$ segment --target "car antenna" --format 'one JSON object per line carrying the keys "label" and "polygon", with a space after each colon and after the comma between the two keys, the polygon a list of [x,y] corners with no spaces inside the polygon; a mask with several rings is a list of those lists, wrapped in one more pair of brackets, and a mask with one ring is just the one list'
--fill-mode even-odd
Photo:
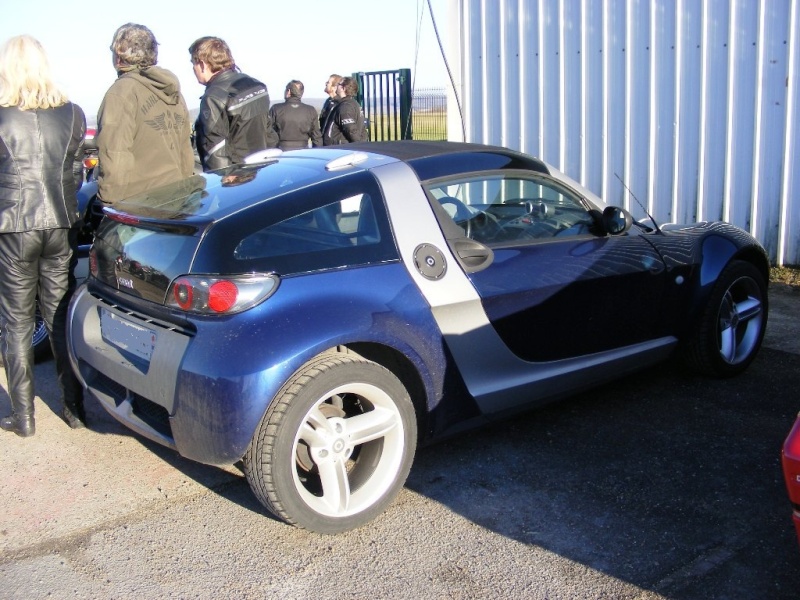
{"label": "car antenna", "polygon": [[662,233],[658,224],[651,214],[650,214],[646,208],[639,200],[636,196],[625,183],[616,172],[614,174],[623,186],[624,188],[642,209],[648,218],[650,219],[654,226],[657,233]]}

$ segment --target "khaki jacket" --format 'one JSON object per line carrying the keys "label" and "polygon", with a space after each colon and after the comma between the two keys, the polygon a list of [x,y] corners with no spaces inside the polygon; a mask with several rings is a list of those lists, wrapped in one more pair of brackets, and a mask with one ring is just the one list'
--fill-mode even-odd
{"label": "khaki jacket", "polygon": [[104,202],[111,203],[191,175],[194,167],[194,155],[191,144],[191,125],[187,107],[177,77],[169,71],[157,66],[142,69],[134,68],[122,72],[106,93],[99,110],[97,141],[99,156],[98,188],[100,197]]}

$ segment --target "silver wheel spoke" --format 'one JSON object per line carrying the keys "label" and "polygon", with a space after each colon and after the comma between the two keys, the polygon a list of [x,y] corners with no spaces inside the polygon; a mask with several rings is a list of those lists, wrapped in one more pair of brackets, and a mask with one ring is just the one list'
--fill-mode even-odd
{"label": "silver wheel spoke", "polygon": [[748,297],[747,299],[735,305],[735,309],[738,314],[740,322],[745,322],[761,314],[762,310],[761,303],[757,298]]}
{"label": "silver wheel spoke", "polygon": [[723,358],[730,363],[735,359],[737,345],[736,342],[736,329],[733,327],[728,327],[722,331],[720,335],[720,352]]}
{"label": "silver wheel spoke", "polygon": [[347,510],[350,497],[350,488],[346,464],[346,460],[339,459],[337,460],[321,460],[318,465],[323,494],[323,502],[329,506],[334,513],[341,513]]}
{"label": "silver wheel spoke", "polygon": [[307,414],[307,419],[301,426],[298,437],[304,441],[312,447],[316,447],[325,446],[330,433],[329,422],[317,407]]}
{"label": "silver wheel spoke", "polygon": [[346,419],[348,436],[352,446],[356,446],[383,437],[398,425],[399,415],[394,411],[376,407],[375,409],[363,414]]}

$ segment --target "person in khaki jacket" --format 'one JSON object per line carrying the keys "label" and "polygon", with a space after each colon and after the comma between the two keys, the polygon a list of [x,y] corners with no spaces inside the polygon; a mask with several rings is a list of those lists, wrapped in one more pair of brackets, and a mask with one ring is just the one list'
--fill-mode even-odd
{"label": "person in khaki jacket", "polygon": [[178,79],[172,72],[157,66],[157,42],[152,32],[142,24],[126,23],[115,32],[111,45],[113,64],[119,76],[107,91],[99,109],[97,141],[99,160],[98,195],[104,203],[109,204],[162,185],[190,176],[194,168],[194,155],[191,144],[191,124],[186,103],[181,93]]}

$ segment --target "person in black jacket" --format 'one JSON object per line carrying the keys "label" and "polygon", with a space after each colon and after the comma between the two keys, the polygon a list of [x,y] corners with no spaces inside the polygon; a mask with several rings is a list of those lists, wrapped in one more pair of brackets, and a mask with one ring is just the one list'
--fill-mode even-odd
{"label": "person in black jacket", "polygon": [[37,293],[39,307],[49,334],[64,405],[61,415],[71,428],[83,427],[85,420],[82,391],[68,361],[66,335],[67,306],[75,286],[74,269],[78,213],[76,193],[82,182],[82,154],[86,125],[84,113],[54,84],[43,46],[30,35],[11,37],[0,49],[0,325],[2,332],[0,343],[11,402],[11,414],[0,420],[0,428],[23,437],[35,435],[32,336],[33,338]]}
{"label": "person in black jacket", "polygon": [[337,95],[339,99],[327,118],[323,133],[323,146],[334,145],[363,141],[368,141],[363,112],[355,97],[358,93],[358,83],[356,79],[351,77],[344,77],[337,86]]}
{"label": "person in black jacket", "polygon": [[314,148],[322,145],[322,138],[319,125],[317,112],[312,106],[302,103],[301,99],[304,92],[304,86],[302,82],[297,80],[291,80],[285,88],[285,102],[281,104],[276,104],[271,107],[270,112],[279,141],[278,147],[283,150],[307,148],[310,140]]}
{"label": "person in black jacket", "polygon": [[335,74],[331,74],[327,80],[323,91],[329,96],[325,100],[320,112],[319,119],[319,125],[321,130],[323,130],[328,116],[338,100],[336,89],[338,85],[342,80],[342,76]]}
{"label": "person in black jacket", "polygon": [[200,84],[207,86],[201,99],[200,110],[195,126],[195,137],[199,156],[204,170],[208,171],[243,162],[246,157],[255,152],[277,146],[278,141],[269,112],[270,106],[269,94],[265,84],[239,71],[227,44],[220,38],[207,36],[197,39],[189,48],[195,76]]}

